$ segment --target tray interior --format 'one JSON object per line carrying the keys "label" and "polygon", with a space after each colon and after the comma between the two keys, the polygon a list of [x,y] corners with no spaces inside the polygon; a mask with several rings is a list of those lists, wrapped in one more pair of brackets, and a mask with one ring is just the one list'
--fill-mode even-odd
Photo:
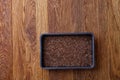
{"label": "tray interior", "polygon": [[42,54],[41,52],[42,60],[42,66],[45,67],[91,67],[89,66],[93,65],[93,58],[92,45],[93,47],[92,39],[92,35],[83,35],[85,34],[81,35],[51,35],[47,34],[49,35],[43,35],[41,40],[42,46]]}

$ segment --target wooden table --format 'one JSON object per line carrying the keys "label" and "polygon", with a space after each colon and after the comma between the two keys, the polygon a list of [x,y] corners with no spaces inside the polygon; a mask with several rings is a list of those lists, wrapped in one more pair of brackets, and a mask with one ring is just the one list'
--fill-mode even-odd
{"label": "wooden table", "polygon": [[[120,0],[0,0],[0,80],[120,80]],[[40,68],[40,52],[39,37],[41,33],[56,33],[58,32],[93,32],[95,35],[95,48],[96,62],[96,66],[94,69],[90,70],[44,70]]]}

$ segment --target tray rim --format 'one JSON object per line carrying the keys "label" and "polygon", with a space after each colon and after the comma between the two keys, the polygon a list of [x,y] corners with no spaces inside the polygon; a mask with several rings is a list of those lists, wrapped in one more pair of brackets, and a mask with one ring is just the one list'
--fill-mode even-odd
{"label": "tray rim", "polygon": [[[95,42],[94,34],[91,32],[80,32],[78,33],[47,33],[41,34],[40,39],[40,67],[44,69],[93,69],[95,66],[95,44],[94,40]],[[67,66],[63,67],[65,66],[61,67],[62,66],[58,67],[60,66],[54,67],[53,66],[51,67],[43,66],[43,62],[42,57],[43,59],[43,53],[42,49],[44,48],[42,48],[43,42],[42,44],[43,40],[43,37],[46,36],[76,36],[79,35],[79,36],[82,35],[80,36],[85,35],[90,35],[92,38],[92,46],[91,44],[92,48],[92,65],[87,67],[85,66],[82,67],[78,66]]]}

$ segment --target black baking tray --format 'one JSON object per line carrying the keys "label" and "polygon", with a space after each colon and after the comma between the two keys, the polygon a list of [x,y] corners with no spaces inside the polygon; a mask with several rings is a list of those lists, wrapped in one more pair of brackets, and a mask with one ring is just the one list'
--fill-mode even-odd
{"label": "black baking tray", "polygon": [[[80,33],[51,33],[41,34],[40,39],[40,66],[44,69],[91,69],[95,67],[95,55],[94,46],[95,48],[94,41],[94,34],[89,32],[84,32]],[[93,37],[92,38],[92,46],[91,44],[92,48],[92,65],[90,66],[84,66],[86,67],[82,66],[84,67],[78,66],[71,66],[73,67],[69,66],[71,67],[67,66],[68,67],[64,66],[66,67],[62,66],[64,67],[58,66],[60,67],[54,67],[44,66],[43,56],[44,52],[43,50],[43,46],[44,42],[43,44],[44,38],[44,37],[51,36],[87,36],[85,35]]]}

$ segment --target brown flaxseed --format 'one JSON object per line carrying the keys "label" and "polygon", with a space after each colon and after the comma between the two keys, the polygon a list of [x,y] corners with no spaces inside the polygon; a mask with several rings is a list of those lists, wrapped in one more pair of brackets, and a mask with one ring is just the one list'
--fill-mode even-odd
{"label": "brown flaxseed", "polygon": [[43,43],[44,41],[43,46],[43,60],[44,66],[49,66],[51,67],[56,66],[54,67],[59,66],[79,66],[83,67],[92,65],[92,45],[91,47],[92,43],[92,39],[91,36],[47,36],[46,38],[45,36]]}

